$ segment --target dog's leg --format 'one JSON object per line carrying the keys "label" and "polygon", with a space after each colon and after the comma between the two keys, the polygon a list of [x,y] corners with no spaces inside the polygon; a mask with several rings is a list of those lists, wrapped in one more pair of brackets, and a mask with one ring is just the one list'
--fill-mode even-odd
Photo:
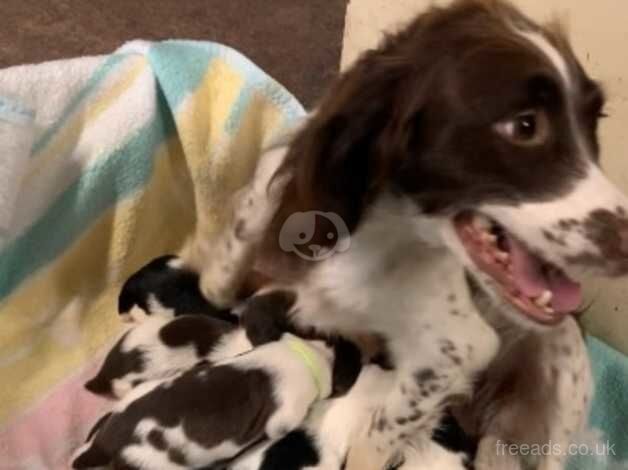
{"label": "dog's leg", "polygon": [[[531,337],[518,345],[514,357],[509,360],[512,364],[507,368],[511,372],[490,398],[486,398],[489,408],[482,413],[490,418],[483,429],[488,443],[491,437],[498,439],[500,455],[495,456],[496,449],[485,443],[483,452],[478,454],[476,461],[476,470],[489,470],[505,468],[499,458],[503,452],[516,457],[521,449],[521,457],[525,445],[527,456],[539,455],[537,470],[564,470],[570,446],[577,438],[577,434],[586,428],[589,404],[592,396],[592,380],[586,347],[575,320],[567,319],[564,324],[549,332]],[[531,453],[532,448],[537,449],[535,454]],[[515,444],[512,448],[505,443]]]}
{"label": "dog's leg", "polygon": [[217,236],[209,237],[199,235],[181,252],[181,257],[187,265],[202,273],[200,283],[201,291],[213,304],[224,308],[233,306],[243,283],[251,270],[259,243],[261,242],[276,212],[287,178],[274,176],[284,158],[287,147],[277,147],[268,151],[261,157],[258,167],[251,183],[239,191],[233,199],[233,208],[231,217],[226,226]]}
{"label": "dog's leg", "polygon": [[563,470],[566,466],[570,445],[575,443],[578,433],[582,433],[587,428],[589,407],[593,391],[593,380],[586,346],[579,330],[574,322],[569,322],[558,335],[552,337],[544,351],[546,352],[542,360],[550,364],[549,375],[549,381],[554,387],[553,402],[547,409],[546,435],[545,439],[547,443],[551,442],[554,449],[549,455],[543,455],[539,463],[538,470]]}
{"label": "dog's leg", "polygon": [[384,405],[374,413],[366,435],[355,442],[349,453],[346,470],[381,470],[392,461],[408,442],[414,442],[418,449],[431,440],[432,432],[439,422],[449,397],[464,393],[466,386],[459,382],[465,374],[451,367],[433,367],[439,364],[435,361],[430,365],[399,374],[396,384]]}

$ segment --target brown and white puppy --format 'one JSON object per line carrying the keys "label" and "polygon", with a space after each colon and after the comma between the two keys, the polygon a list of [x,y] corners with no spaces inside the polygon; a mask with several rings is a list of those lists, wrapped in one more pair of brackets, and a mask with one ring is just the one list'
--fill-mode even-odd
{"label": "brown and white puppy", "polygon": [[180,373],[202,360],[207,361],[211,364],[234,357],[253,348],[245,330],[221,319],[197,315],[183,315],[172,319],[162,314],[148,317],[125,333],[109,352],[96,376],[85,384],[86,389],[95,394],[121,399],[134,387],[149,380],[167,378]]}
{"label": "brown and white puppy", "polygon": [[[229,313],[239,324],[210,315],[181,315],[174,318],[160,310],[154,311],[149,304],[148,311],[152,314],[140,317],[135,314],[135,323],[110,350],[96,376],[85,384],[85,388],[94,394],[121,399],[134,387],[146,381],[174,376],[202,361],[212,364],[232,358],[250,350],[255,346],[278,340],[286,332],[296,332],[287,315],[295,300],[290,292],[275,291],[267,295],[258,294],[238,306],[238,316]],[[189,285],[179,285],[175,290],[176,296],[167,290],[166,286],[174,287],[169,283],[159,282],[161,298],[169,298],[169,304],[176,308],[181,307],[180,299],[185,304],[186,300],[196,295]],[[146,282],[147,276],[140,277],[145,290],[138,289],[139,283],[134,283],[136,294],[146,296],[150,286],[156,287],[155,276],[150,275],[151,282]],[[167,274],[160,268],[159,278],[171,280],[180,274]],[[168,271],[173,270],[166,265]]]}
{"label": "brown and white puppy", "polygon": [[262,438],[278,439],[301,425],[313,402],[331,396],[335,361],[351,361],[354,366],[351,377],[338,377],[342,381],[355,381],[361,367],[361,360],[356,348],[340,341],[331,346],[322,341],[304,341],[290,334],[284,334],[281,339],[258,347],[251,351],[216,365],[200,364],[174,378],[149,382],[139,385],[114,407],[112,413],[100,420],[87,443],[77,451],[72,468],[89,468],[111,464],[116,468],[165,470],[208,467],[216,463],[233,457]]}
{"label": "brown and white puppy", "polygon": [[[317,403],[302,426],[276,441],[264,442],[247,452],[225,467],[228,470],[338,470],[342,469],[352,442],[364,422],[369,420],[372,413],[389,394],[391,382],[388,377],[395,372],[386,371],[375,365],[368,365],[363,368],[357,381],[348,393],[344,396]],[[420,458],[414,458],[420,454],[410,447],[404,449],[404,453],[397,465],[389,470],[464,470],[467,458],[473,454],[473,446],[467,445],[466,440],[453,420],[448,419],[440,425],[438,434],[429,445],[429,455],[424,455]]]}
{"label": "brown and white puppy", "polygon": [[[574,278],[586,272],[613,277],[628,274],[628,200],[600,171],[597,125],[603,115],[604,95],[599,85],[587,75],[557,26],[540,27],[503,0],[460,0],[445,8],[432,8],[400,32],[389,36],[377,49],[368,52],[334,84],[317,109],[285,148],[273,148],[262,160],[254,181],[237,199],[232,225],[206,261],[201,286],[205,295],[227,305],[253,265],[281,286],[288,286],[298,294],[292,317],[297,323],[327,331],[372,332],[385,337],[397,369],[394,390],[375,415],[362,449],[380,457],[366,459],[370,468],[382,469],[381,463],[409,440],[425,440],[438,420],[440,409],[455,396],[469,391],[475,374],[490,365],[484,384],[501,403],[484,407],[478,398],[479,431],[488,438],[478,453],[478,468],[520,468],[517,456],[495,457],[490,439],[567,442],[584,423],[591,385],[584,345],[571,315],[581,304],[581,290]],[[533,361],[540,388],[534,395],[534,420],[519,419],[531,398],[524,392],[527,370],[517,365]],[[465,278],[466,270],[492,307],[478,311]],[[563,469],[563,458],[546,457],[538,464],[541,469]],[[505,344],[492,362],[498,348],[496,334]],[[542,395],[552,406],[537,402]],[[292,217],[313,212],[316,217]]]}

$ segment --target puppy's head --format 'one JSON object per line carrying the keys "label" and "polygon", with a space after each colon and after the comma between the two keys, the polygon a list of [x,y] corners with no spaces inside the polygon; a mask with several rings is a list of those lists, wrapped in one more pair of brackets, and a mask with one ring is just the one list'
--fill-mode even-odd
{"label": "puppy's head", "polygon": [[[317,210],[339,214],[351,233],[358,228],[371,204],[384,193],[403,202],[404,213],[415,222],[413,226],[418,239],[436,240],[454,252],[491,298],[504,306],[503,310],[526,325],[554,325],[579,306],[581,300],[580,285],[568,277],[591,268],[604,275],[628,274],[628,202],[599,170],[597,130],[605,99],[602,90],[585,72],[557,26],[541,27],[501,0],[459,0],[446,8],[432,8],[399,34],[388,37],[378,49],[368,52],[338,80],[291,148],[284,167],[295,175],[286,188],[289,198],[280,217],[295,211]],[[325,232],[312,235],[310,244],[325,245]]]}
{"label": "puppy's head", "polygon": [[164,255],[153,260],[129,277],[122,287],[118,300],[118,310],[121,315],[127,315],[135,306],[150,314],[151,307],[148,302],[151,296],[156,297],[164,284],[168,284],[172,276],[172,271],[180,268],[181,264],[177,257],[170,255]]}
{"label": "puppy's head", "polygon": [[337,337],[330,341],[334,352],[334,361],[332,371],[332,397],[337,397],[346,394],[353,386],[357,380],[362,368],[362,355],[359,348],[352,342],[340,337]]}

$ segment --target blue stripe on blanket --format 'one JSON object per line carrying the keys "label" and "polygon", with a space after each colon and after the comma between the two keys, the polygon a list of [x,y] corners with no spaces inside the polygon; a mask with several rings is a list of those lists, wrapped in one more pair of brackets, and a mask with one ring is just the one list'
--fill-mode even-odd
{"label": "blue stripe on blanket", "polygon": [[195,91],[207,72],[212,61],[218,58],[225,60],[227,64],[240,73],[245,82],[227,120],[225,131],[231,135],[235,134],[241,123],[242,118],[255,93],[260,93],[276,105],[283,111],[285,122],[292,122],[305,114],[303,107],[287,90],[246,57],[234,49],[220,44],[196,41],[173,41],[154,44],[149,51],[149,58],[158,80],[168,99],[171,109],[176,110],[184,98]]}
{"label": "blue stripe on blanket", "polygon": [[593,455],[581,455],[570,460],[569,470],[628,470],[628,434],[626,428],[628,421],[628,396],[625,392],[628,388],[628,357],[622,354],[596,338],[588,336],[587,342],[595,383],[595,394],[591,411],[590,424],[592,428],[601,430],[600,442],[582,448],[581,453],[588,453]]}
{"label": "blue stripe on blanket", "polygon": [[96,70],[86,83],[86,84],[73,98],[68,104],[57,121],[48,128],[46,130],[33,145],[32,154],[34,156],[44,148],[50,140],[65,124],[79,106],[94,90],[98,89],[100,84],[112,71],[116,70],[118,65],[130,55],[120,54],[116,54],[108,57]]}
{"label": "blue stripe on blanket", "polygon": [[108,209],[143,186],[150,179],[154,164],[153,158],[159,144],[174,132],[174,123],[168,117],[167,105],[161,96],[160,105],[161,111],[153,120],[140,130],[123,145],[106,157],[101,159],[55,200],[45,214],[21,236],[9,244],[0,254],[0,301],[7,297],[21,282],[38,269],[51,262],[85,231]]}

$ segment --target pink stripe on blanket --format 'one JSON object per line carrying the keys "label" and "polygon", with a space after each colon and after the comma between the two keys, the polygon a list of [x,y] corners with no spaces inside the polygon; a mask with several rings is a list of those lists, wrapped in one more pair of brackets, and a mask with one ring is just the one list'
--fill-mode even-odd
{"label": "pink stripe on blanket", "polygon": [[6,424],[0,432],[0,454],[2,458],[1,468],[38,470],[49,469],[69,469],[69,459],[72,453],[84,440],[95,421],[111,407],[111,403],[88,392],[83,388],[83,384],[96,374],[101,358],[88,366],[81,372],[53,389],[50,394],[32,409]]}

